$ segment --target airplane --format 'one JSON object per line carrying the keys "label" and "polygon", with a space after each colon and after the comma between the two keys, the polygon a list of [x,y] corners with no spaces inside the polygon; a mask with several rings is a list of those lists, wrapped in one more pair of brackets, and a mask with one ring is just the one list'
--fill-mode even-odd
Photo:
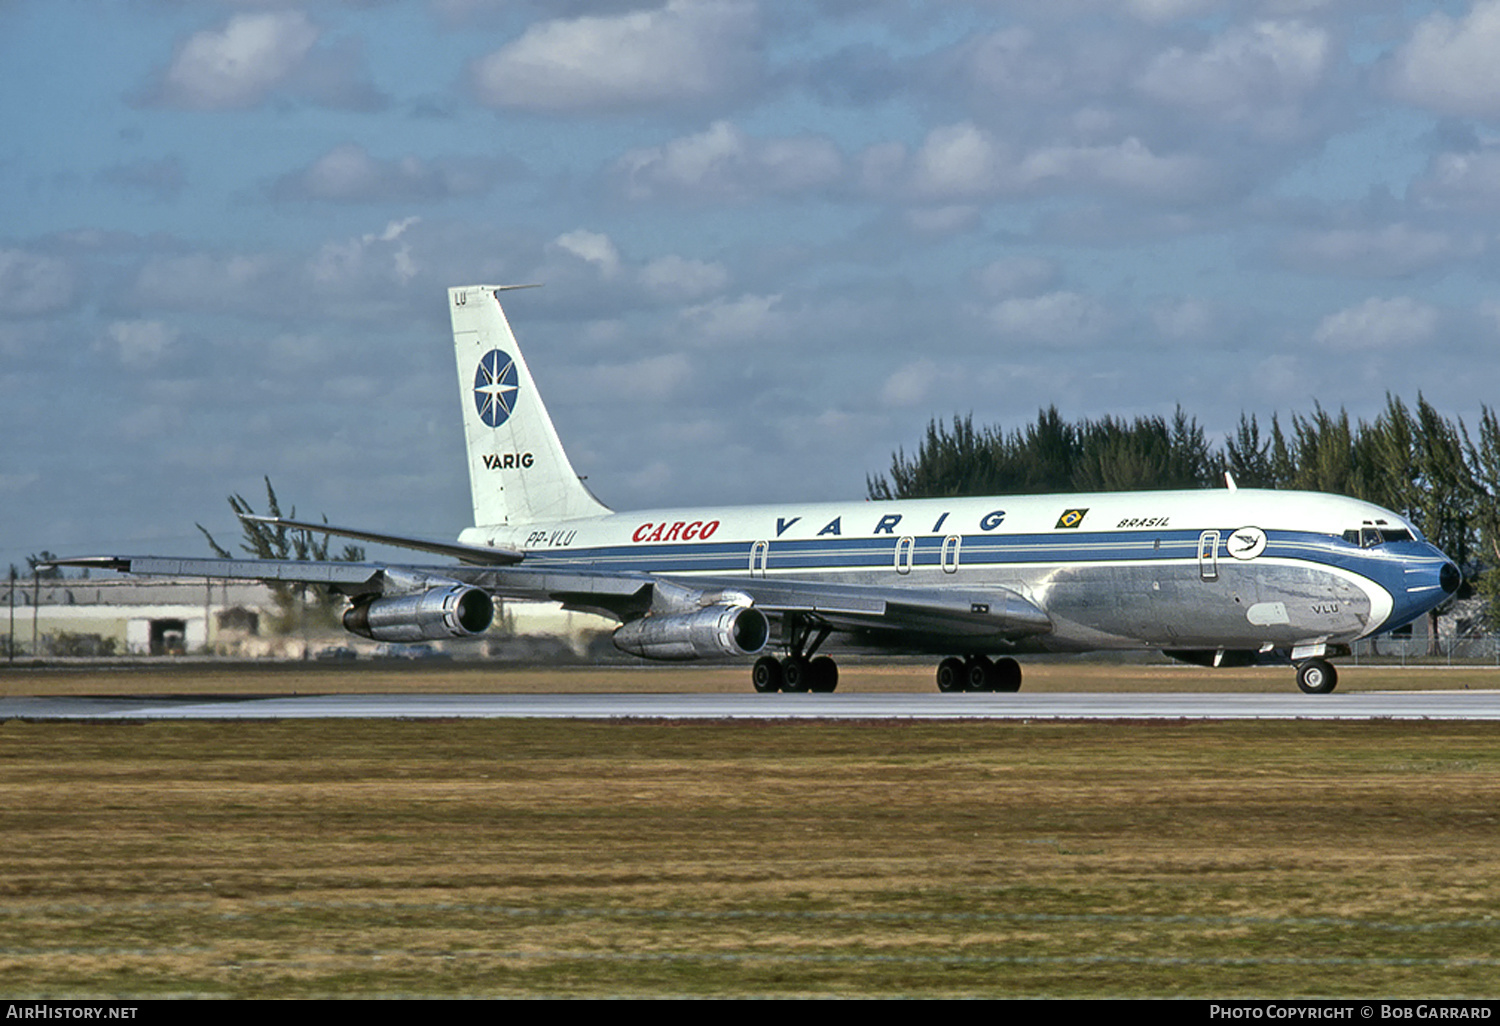
{"label": "airplane", "polygon": [[391,643],[475,637],[491,626],[495,599],[549,600],[616,620],[613,643],[624,652],[655,660],[754,658],[751,683],[757,692],[832,692],[840,671],[823,646],[939,656],[935,680],[940,691],[1017,691],[1022,677],[1018,654],[1157,649],[1186,662],[1218,667],[1289,661],[1302,692],[1331,693],[1338,677],[1330,658],[1349,654],[1351,642],[1404,626],[1446,600],[1462,583],[1458,568],[1405,518],[1371,503],[1330,494],[1238,488],[1229,474],[1222,489],[780,504],[616,513],[597,500],[573,470],[500,303],[509,286],[475,285],[448,289],[475,524],[454,541],[432,540],[284,518],[256,518],[273,525],[398,546],[457,561],[446,565],[102,556],[73,557],[55,562],[141,574],[317,583],[348,597],[344,626],[358,636]]}

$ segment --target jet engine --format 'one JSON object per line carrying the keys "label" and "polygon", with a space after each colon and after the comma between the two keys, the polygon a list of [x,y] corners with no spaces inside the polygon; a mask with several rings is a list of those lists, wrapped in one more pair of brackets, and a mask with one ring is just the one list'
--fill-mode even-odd
{"label": "jet engine", "polygon": [[483,590],[456,583],[419,592],[358,602],[344,613],[343,625],[350,632],[373,640],[402,643],[469,637],[483,632],[492,622],[494,609],[492,599]]}
{"label": "jet engine", "polygon": [[716,603],[691,612],[650,615],[627,623],[614,631],[613,642],[616,647],[634,655],[661,660],[683,660],[752,655],[762,650],[769,640],[770,626],[765,614],[751,605]]}

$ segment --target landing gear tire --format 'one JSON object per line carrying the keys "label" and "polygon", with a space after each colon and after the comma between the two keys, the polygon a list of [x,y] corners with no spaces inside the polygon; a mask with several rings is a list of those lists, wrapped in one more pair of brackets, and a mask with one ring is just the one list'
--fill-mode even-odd
{"label": "landing gear tire", "polygon": [[758,660],[753,671],[752,679],[757,691],[762,691],[762,680],[775,681],[776,688],[767,687],[763,690],[778,690],[786,693],[831,692],[836,689],[838,677],[837,663],[829,656],[813,656],[833,629],[826,622],[803,614],[788,614],[782,627],[788,655],[780,660],[768,655]]}
{"label": "landing gear tire", "polygon": [[1022,671],[1020,665],[1013,657],[1003,657],[995,661],[993,676],[993,691],[1014,693],[1020,690],[1022,679]]}
{"label": "landing gear tire", "polygon": [[994,671],[994,664],[987,656],[977,655],[969,658],[965,663],[965,680],[966,690],[974,692],[985,692],[995,690],[996,679]]}
{"label": "landing gear tire", "polygon": [[819,656],[811,660],[809,671],[809,690],[816,693],[830,693],[836,690],[838,679],[838,668],[836,663],[830,656]]}
{"label": "landing gear tire", "polygon": [[812,663],[806,657],[792,656],[782,660],[780,665],[782,676],[782,691],[789,693],[803,693],[808,691],[812,682]]}
{"label": "landing gear tire", "polygon": [[764,656],[755,662],[752,672],[752,681],[755,691],[759,693],[772,693],[779,692],[783,685],[783,677],[781,663],[774,656]]}
{"label": "landing gear tire", "polygon": [[1299,664],[1297,668],[1297,682],[1300,689],[1306,694],[1327,694],[1335,689],[1337,682],[1337,672],[1333,665],[1322,659],[1311,659]]}
{"label": "landing gear tire", "polygon": [[966,679],[966,669],[964,661],[955,657],[951,657],[942,660],[938,665],[936,677],[939,690],[945,693],[964,691]]}

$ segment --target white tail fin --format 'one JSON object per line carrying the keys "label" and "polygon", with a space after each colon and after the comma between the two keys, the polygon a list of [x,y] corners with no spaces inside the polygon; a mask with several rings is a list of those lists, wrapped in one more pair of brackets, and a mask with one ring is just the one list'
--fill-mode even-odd
{"label": "white tail fin", "polygon": [[496,286],[469,286],[449,288],[450,304],[476,526],[514,525],[603,515],[611,512],[589,493],[572,468],[501,307]]}

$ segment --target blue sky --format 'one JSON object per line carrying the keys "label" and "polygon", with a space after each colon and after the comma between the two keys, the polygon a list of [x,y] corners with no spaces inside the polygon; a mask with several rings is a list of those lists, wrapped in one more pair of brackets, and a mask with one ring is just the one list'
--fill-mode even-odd
{"label": "blue sky", "polygon": [[194,522],[237,538],[225,497],[238,492],[260,505],[264,474],[302,515],[428,535],[456,535],[469,511],[444,292],[448,284],[544,282],[507,306],[576,467],[614,508],[855,497],[934,416],[1018,426],[1052,403],[1068,418],[1189,412],[1218,437],[1241,415],[1310,412],[1315,403],[1372,419],[1389,391],[1473,422],[1495,400],[1500,307],[1494,291],[1500,188],[1500,2],[1377,4],[1350,0],[1039,0],[922,2],[355,0],[0,0],[0,430],[0,560],[20,565],[35,551],[207,554]]}

